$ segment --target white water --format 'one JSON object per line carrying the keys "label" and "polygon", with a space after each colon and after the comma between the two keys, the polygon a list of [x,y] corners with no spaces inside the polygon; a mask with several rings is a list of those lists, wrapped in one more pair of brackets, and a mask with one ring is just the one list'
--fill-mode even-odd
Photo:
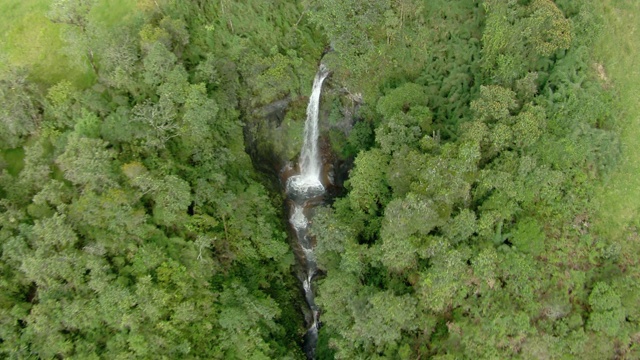
{"label": "white water", "polygon": [[312,91],[307,108],[307,116],[304,131],[304,141],[299,160],[300,170],[300,174],[289,178],[287,185],[287,191],[290,193],[308,194],[310,196],[318,195],[324,192],[324,188],[320,182],[321,166],[320,154],[318,150],[318,142],[319,132],[318,125],[320,97],[323,83],[329,72],[322,63],[314,79]]}
{"label": "white water", "polygon": [[324,194],[324,188],[321,182],[321,172],[322,164],[318,147],[319,130],[318,125],[320,97],[323,83],[328,74],[328,70],[321,64],[319,69],[314,79],[312,90],[307,109],[307,115],[304,132],[304,141],[299,160],[300,174],[289,178],[286,185],[287,194],[294,203],[290,210],[289,222],[295,229],[298,243],[304,254],[304,261],[305,273],[301,279],[306,301],[312,315],[305,339],[304,349],[309,359],[315,359],[315,351],[318,335],[318,322],[319,310],[315,303],[312,281],[317,270],[317,266],[311,238],[308,234],[309,220],[304,212],[306,207],[310,207],[310,199],[320,196]]}
{"label": "white water", "polygon": [[304,143],[301,152],[300,159],[301,177],[310,181],[320,182],[321,161],[318,149],[318,141],[319,133],[318,129],[319,107],[320,97],[323,83],[329,72],[321,64],[319,70],[315,77],[312,90],[307,109],[307,121],[305,122],[304,139]]}
{"label": "white water", "polygon": [[306,217],[303,212],[303,207],[295,203],[290,220],[290,223],[294,226],[295,230],[305,228],[308,226],[308,221]]}

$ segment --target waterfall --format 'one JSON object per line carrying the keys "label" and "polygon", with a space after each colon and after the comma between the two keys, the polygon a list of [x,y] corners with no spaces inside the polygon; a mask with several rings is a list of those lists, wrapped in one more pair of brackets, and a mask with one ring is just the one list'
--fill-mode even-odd
{"label": "waterfall", "polygon": [[304,131],[304,140],[299,159],[300,174],[292,176],[287,180],[286,189],[288,197],[292,203],[290,207],[290,214],[289,221],[295,231],[298,245],[301,250],[301,254],[304,272],[301,276],[301,280],[306,302],[310,311],[309,327],[305,337],[304,350],[308,359],[314,359],[318,335],[318,322],[319,310],[315,303],[312,281],[317,271],[317,265],[313,249],[313,242],[308,233],[309,219],[305,211],[318,204],[317,199],[323,195],[325,191],[321,179],[321,173],[322,163],[318,147],[319,132],[318,128],[319,106],[322,85],[329,72],[322,63],[314,79],[312,90],[308,105]]}
{"label": "waterfall", "polygon": [[324,189],[320,180],[321,168],[321,161],[318,149],[318,141],[319,131],[318,127],[319,107],[320,97],[323,83],[329,72],[322,63],[314,79],[312,91],[307,108],[307,116],[304,131],[304,141],[299,160],[300,174],[289,178],[287,185],[287,192],[295,196],[298,195],[313,197],[323,193]]}
{"label": "waterfall", "polygon": [[319,133],[318,128],[319,108],[319,104],[323,81],[327,77],[328,73],[325,67],[321,65],[318,72],[315,77],[312,90],[307,109],[307,119],[305,123],[304,136],[304,141],[300,157],[301,176],[310,181],[320,182],[321,159],[318,150],[318,137]]}

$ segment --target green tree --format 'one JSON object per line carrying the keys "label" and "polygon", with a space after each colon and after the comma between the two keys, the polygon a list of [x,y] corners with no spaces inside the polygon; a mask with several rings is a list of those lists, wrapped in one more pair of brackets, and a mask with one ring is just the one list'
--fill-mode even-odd
{"label": "green tree", "polygon": [[416,317],[417,305],[416,299],[409,295],[397,296],[392,293],[388,292],[378,292],[372,295],[368,298],[366,307],[358,312],[353,326],[350,333],[350,337],[358,339],[359,342],[366,347],[372,342],[379,351],[387,347],[395,346],[400,341],[403,331],[410,331],[414,330],[419,326],[414,321]]}
{"label": "green tree", "polygon": [[102,191],[114,185],[116,181],[112,162],[114,155],[114,151],[107,148],[108,144],[104,140],[88,138],[72,133],[67,137],[67,144],[63,153],[57,157],[56,162],[64,173],[64,177],[74,184],[96,191]]}
{"label": "green tree", "polygon": [[142,139],[147,147],[154,149],[161,149],[167,146],[167,142],[171,139],[179,135],[180,126],[178,122],[176,106],[172,99],[166,96],[162,96],[156,104],[148,100],[141,104],[136,105],[132,110],[134,116],[133,121],[143,127],[138,136]]}
{"label": "green tree", "polygon": [[[272,347],[266,340],[269,333],[277,331],[279,327],[275,321],[280,315],[280,310],[271,298],[266,297],[256,298],[241,284],[233,283],[221,294],[222,310],[218,319],[219,326],[226,330],[220,340],[221,349],[223,357],[240,358],[266,359],[275,354]],[[262,336],[255,336],[257,331]],[[254,336],[251,336],[252,331]]]}
{"label": "green tree", "polygon": [[521,251],[536,256],[541,254],[544,250],[545,235],[543,229],[535,219],[530,218],[526,219],[520,220],[512,237],[512,243]]}
{"label": "green tree", "polygon": [[589,296],[589,304],[592,308],[587,325],[588,329],[598,332],[603,332],[607,335],[612,337],[618,335],[621,330],[625,316],[621,305],[620,296],[608,284],[601,282],[597,282]]}
{"label": "green tree", "polygon": [[378,100],[376,109],[383,117],[388,119],[401,112],[407,113],[416,107],[422,106],[426,106],[428,99],[425,93],[424,87],[414,83],[404,83],[403,85],[390,91]]}
{"label": "green tree", "polygon": [[185,181],[173,175],[168,175],[158,182],[158,187],[153,196],[155,203],[153,212],[156,223],[167,226],[176,226],[186,221],[187,209],[192,202],[190,188],[189,184]]}
{"label": "green tree", "polygon": [[382,263],[392,271],[402,272],[415,267],[418,254],[425,252],[422,248],[422,238],[429,234],[436,227],[442,225],[443,219],[439,216],[433,203],[409,192],[406,198],[393,200],[385,207],[385,215],[380,233],[382,244],[380,249]]}
{"label": "green tree", "polygon": [[28,81],[25,73],[18,69],[10,68],[0,74],[0,144],[0,149],[13,148],[19,145],[24,137],[35,131],[40,122],[40,116],[38,108],[38,99],[35,87]]}
{"label": "green tree", "polygon": [[471,103],[471,109],[473,110],[480,121],[489,122],[503,122],[510,125],[511,112],[517,108],[516,94],[512,90],[496,85],[491,86],[481,86],[479,99],[475,100]]}
{"label": "green tree", "polygon": [[432,258],[433,266],[420,274],[420,277],[418,289],[421,301],[428,310],[438,313],[441,313],[447,310],[460,305],[467,292],[463,283],[468,276],[466,260],[467,255],[463,252],[456,250],[446,250],[445,245],[436,250],[437,252]]}
{"label": "green tree", "polygon": [[384,32],[378,33],[380,24],[384,24],[384,15],[389,6],[387,2],[378,0],[364,3],[355,1],[314,0],[306,3],[311,20],[325,31],[333,46],[339,54],[343,61],[356,71],[366,71],[365,62],[373,53],[376,42],[387,40]]}
{"label": "green tree", "polygon": [[385,178],[388,159],[379,149],[373,149],[369,151],[360,153],[355,159],[354,166],[349,182],[351,189],[349,197],[351,206],[354,210],[370,213],[374,213],[386,202],[389,191]]}
{"label": "green tree", "polygon": [[96,33],[100,30],[92,23],[89,15],[92,9],[95,5],[95,0],[58,0],[53,2],[50,12],[47,14],[49,19],[53,22],[69,25],[74,28],[66,32],[67,42],[73,55],[76,51],[81,54],[80,58],[85,57],[88,61],[95,75],[99,74],[98,63],[96,57],[97,49],[100,45],[100,42],[95,40],[102,38]]}
{"label": "green tree", "polygon": [[482,39],[485,60],[484,66],[498,83],[508,84],[521,77],[527,72],[534,69],[539,58],[543,56],[549,56],[561,49],[567,49],[571,43],[572,36],[571,29],[571,23],[551,0],[535,0],[525,7],[517,2],[506,2],[494,0],[487,0],[483,4],[487,14],[486,26]]}

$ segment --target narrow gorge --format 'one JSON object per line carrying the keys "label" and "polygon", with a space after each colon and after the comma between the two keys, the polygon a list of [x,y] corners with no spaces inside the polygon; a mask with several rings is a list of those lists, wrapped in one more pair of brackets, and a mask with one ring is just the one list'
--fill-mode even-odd
{"label": "narrow gorge", "polygon": [[308,231],[310,219],[315,207],[322,204],[325,193],[325,186],[322,174],[322,161],[318,145],[319,131],[318,123],[320,99],[323,83],[330,72],[321,64],[314,80],[312,90],[307,109],[307,115],[304,130],[304,140],[298,163],[298,174],[289,177],[286,181],[287,204],[289,209],[289,221],[294,230],[297,241],[294,250],[301,265],[302,271],[298,274],[303,287],[306,302],[309,308],[309,312],[306,320],[308,328],[304,343],[304,350],[309,360],[315,358],[315,349],[318,337],[319,310],[315,303],[313,280],[318,271],[314,253],[314,242]]}

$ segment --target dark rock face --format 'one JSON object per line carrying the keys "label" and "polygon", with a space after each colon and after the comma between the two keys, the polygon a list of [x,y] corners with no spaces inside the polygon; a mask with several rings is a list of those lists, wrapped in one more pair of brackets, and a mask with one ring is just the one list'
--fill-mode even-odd
{"label": "dark rock face", "polygon": [[271,189],[279,188],[278,177],[278,173],[285,161],[273,145],[273,135],[274,130],[281,126],[291,102],[291,98],[286,98],[256,109],[244,119],[244,135],[245,151],[249,154],[256,169],[268,176],[272,183]]}
{"label": "dark rock face", "polygon": [[263,119],[269,122],[278,126],[282,123],[286,114],[286,111],[290,104],[292,99],[289,96],[288,98],[282,99],[254,110],[253,114],[256,118]]}

